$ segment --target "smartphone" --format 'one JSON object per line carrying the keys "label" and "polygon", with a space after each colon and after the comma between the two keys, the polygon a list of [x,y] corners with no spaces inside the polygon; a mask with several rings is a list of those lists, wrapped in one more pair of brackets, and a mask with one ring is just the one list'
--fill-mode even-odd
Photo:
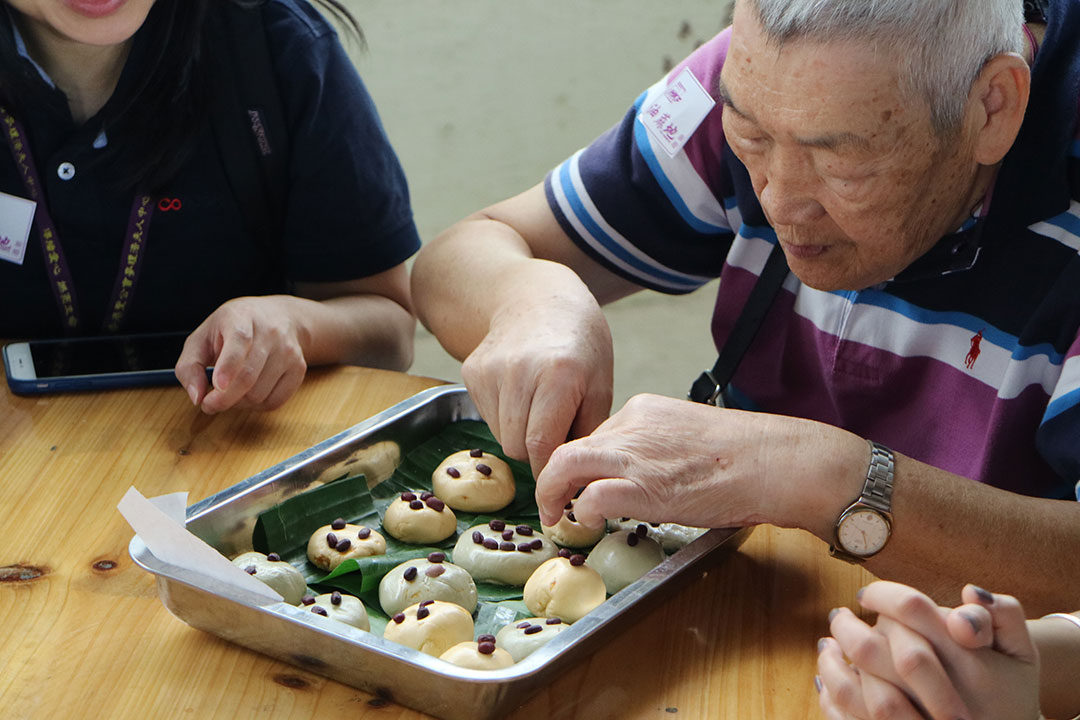
{"label": "smartphone", "polygon": [[187,333],[180,332],[70,339],[36,340],[6,344],[3,348],[3,359],[8,383],[15,394],[28,394],[178,384],[173,369],[181,353]]}

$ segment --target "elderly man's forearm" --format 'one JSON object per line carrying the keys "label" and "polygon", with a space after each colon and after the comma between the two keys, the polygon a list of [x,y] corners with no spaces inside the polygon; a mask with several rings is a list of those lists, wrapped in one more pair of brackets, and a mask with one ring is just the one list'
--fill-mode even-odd
{"label": "elderly man's forearm", "polygon": [[910,583],[945,604],[957,604],[963,583],[970,582],[1018,597],[1032,616],[1074,606],[1080,594],[1080,505],[1074,501],[1031,498],[980,484],[902,456],[898,459],[893,504],[893,534],[886,548],[867,563],[867,569],[880,577]]}

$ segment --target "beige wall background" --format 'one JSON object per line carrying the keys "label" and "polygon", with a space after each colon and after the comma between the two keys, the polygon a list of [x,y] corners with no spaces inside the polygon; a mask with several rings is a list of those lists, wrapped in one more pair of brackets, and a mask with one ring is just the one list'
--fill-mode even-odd
{"label": "beige wall background", "polygon": [[[481,0],[442,3],[435,0],[343,0],[364,28],[367,49],[346,43],[378,107],[386,129],[408,175],[417,224],[425,242],[466,214],[532,186],[551,168],[615,123],[639,94],[695,48],[729,24],[731,0],[683,0],[677,3],[612,0],[547,1]],[[645,291],[606,307],[615,342],[615,408],[637,391],[682,396],[695,376],[716,359],[707,327],[716,288],[709,286],[689,296],[671,297]],[[460,381],[459,363],[445,353],[431,335],[420,328],[412,373]]]}

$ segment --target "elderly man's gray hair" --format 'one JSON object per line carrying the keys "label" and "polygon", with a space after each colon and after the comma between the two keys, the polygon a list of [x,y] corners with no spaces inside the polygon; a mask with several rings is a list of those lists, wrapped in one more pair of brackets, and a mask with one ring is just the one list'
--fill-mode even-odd
{"label": "elderly man's gray hair", "polygon": [[948,134],[960,127],[966,100],[973,83],[987,60],[1003,52],[1021,52],[1024,46],[1022,1],[1018,0],[736,0],[753,8],[767,37],[778,45],[800,38],[824,41],[839,39],[865,40],[893,52],[901,63],[901,81],[906,84],[905,90],[917,92],[929,102],[933,126],[940,134]]}

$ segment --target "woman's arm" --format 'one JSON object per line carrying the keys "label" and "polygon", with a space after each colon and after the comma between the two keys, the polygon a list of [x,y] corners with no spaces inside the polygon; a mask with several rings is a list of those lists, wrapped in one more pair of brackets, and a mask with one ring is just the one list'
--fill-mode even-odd
{"label": "woman's arm", "polygon": [[[175,372],[194,403],[210,415],[234,407],[273,409],[285,402],[300,386],[308,366],[343,363],[404,370],[411,364],[415,321],[411,308],[407,272],[404,264],[366,278],[337,283],[296,283],[295,294],[236,298],[221,305],[188,337]],[[213,366],[212,384],[206,381],[205,368]]]}

